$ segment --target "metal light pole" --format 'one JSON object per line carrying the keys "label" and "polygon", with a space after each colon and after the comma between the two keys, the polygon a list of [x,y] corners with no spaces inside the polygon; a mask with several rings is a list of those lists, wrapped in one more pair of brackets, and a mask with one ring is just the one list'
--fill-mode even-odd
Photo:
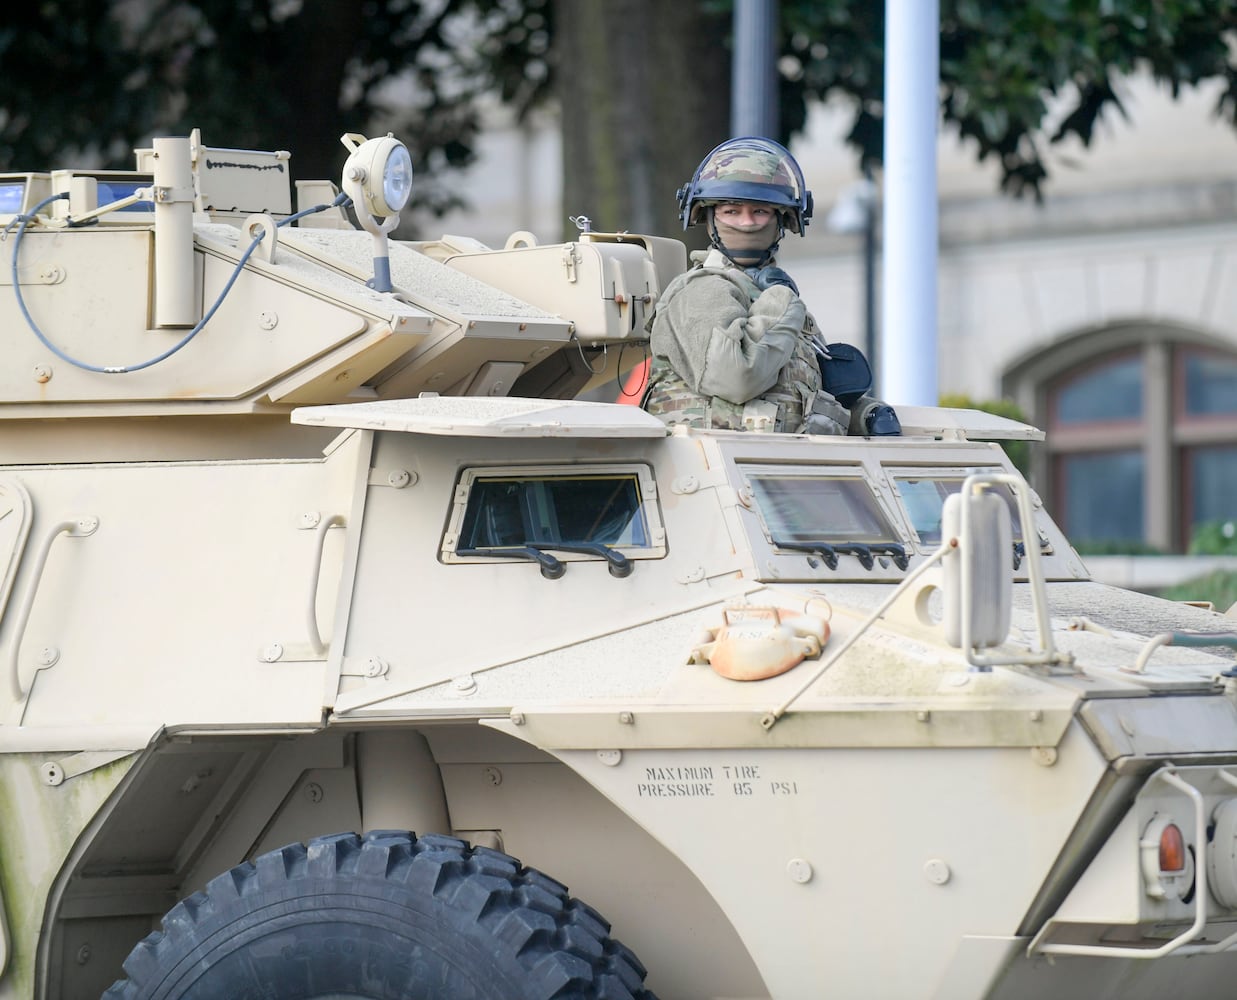
{"label": "metal light pole", "polygon": [[938,397],[937,323],[937,247],[938,243],[936,137],[939,108],[939,0],[886,0],[883,238],[882,335],[881,396],[893,404],[936,405]]}
{"label": "metal light pole", "polygon": [[876,262],[876,195],[870,168],[864,166],[864,183],[866,196],[863,203],[864,219],[863,231],[865,350],[873,372],[878,372],[878,341],[876,319],[875,286]]}
{"label": "metal light pole", "polygon": [[776,138],[779,123],[777,93],[776,52],[778,0],[735,0],[733,19],[734,47],[732,65],[731,137],[745,135]]}
{"label": "metal light pole", "polygon": [[869,168],[865,167],[863,179],[848,185],[839,192],[837,199],[824,220],[826,228],[832,232],[861,235],[862,243],[864,307],[863,349],[874,372],[878,372],[878,333],[876,313],[876,235],[877,218],[876,188]]}

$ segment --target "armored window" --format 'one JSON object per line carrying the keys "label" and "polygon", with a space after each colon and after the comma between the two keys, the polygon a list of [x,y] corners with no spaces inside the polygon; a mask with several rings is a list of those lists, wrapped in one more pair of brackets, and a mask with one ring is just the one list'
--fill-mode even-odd
{"label": "armored window", "polygon": [[633,558],[664,556],[664,535],[656,512],[654,483],[650,471],[642,467],[589,467],[570,470],[543,468],[465,470],[457,489],[450,525],[444,540],[443,557],[447,562],[512,558],[531,547],[568,559],[599,558],[611,549]]}
{"label": "armored window", "polygon": [[746,494],[759,517],[765,542],[773,548],[769,555],[775,559],[802,554],[777,566],[777,576],[785,580],[805,567],[825,566],[830,570],[851,569],[857,564],[840,562],[840,555],[853,556],[864,573],[872,572],[880,559],[882,571],[895,563],[898,570],[906,569],[907,557],[902,538],[875,491],[858,469],[794,465],[764,466],[751,464],[740,466]]}
{"label": "armored window", "polygon": [[[934,547],[941,542],[941,520],[944,501],[948,496],[959,492],[967,475],[980,472],[1001,471],[997,469],[955,469],[943,474],[939,472],[895,474],[894,479],[902,505],[909,521],[920,541],[926,547]],[[1002,488],[997,492],[1008,505],[1013,539],[1016,543],[1022,540],[1022,528],[1015,497],[1010,490]]]}
{"label": "armored window", "polygon": [[819,471],[791,472],[758,472],[748,467],[745,474],[771,541],[776,545],[783,542],[799,543],[822,539],[831,541],[868,543],[898,541],[898,537],[879,508],[872,490],[862,478],[821,475]]}

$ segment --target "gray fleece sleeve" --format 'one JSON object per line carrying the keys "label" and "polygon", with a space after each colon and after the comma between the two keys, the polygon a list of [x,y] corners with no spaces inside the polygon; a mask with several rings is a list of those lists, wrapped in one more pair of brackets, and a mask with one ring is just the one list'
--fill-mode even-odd
{"label": "gray fleece sleeve", "polygon": [[695,392],[742,403],[759,395],[775,384],[779,371],[788,362],[805,321],[806,310],[802,301],[786,286],[774,286],[761,293],[748,307],[746,295],[728,279],[703,277],[687,283],[671,303],[668,318],[682,349],[682,363],[675,367]]}

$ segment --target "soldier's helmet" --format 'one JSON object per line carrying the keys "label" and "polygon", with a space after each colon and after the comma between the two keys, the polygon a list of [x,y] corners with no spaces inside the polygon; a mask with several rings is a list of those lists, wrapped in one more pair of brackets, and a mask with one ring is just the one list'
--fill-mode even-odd
{"label": "soldier's helmet", "polygon": [[705,207],[723,202],[746,201],[768,203],[778,208],[786,228],[802,236],[812,214],[813,203],[811,192],[806,189],[801,169],[788,150],[775,141],[760,137],[739,137],[722,142],[701,162],[691,181],[676,192],[684,229],[703,220]]}

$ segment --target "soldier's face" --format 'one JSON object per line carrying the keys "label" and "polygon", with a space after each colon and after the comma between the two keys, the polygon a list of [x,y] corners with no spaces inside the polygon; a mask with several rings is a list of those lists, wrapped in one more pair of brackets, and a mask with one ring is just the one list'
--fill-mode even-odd
{"label": "soldier's face", "polygon": [[743,258],[744,263],[749,258],[754,261],[779,238],[779,222],[775,208],[767,203],[749,202],[727,202],[715,205],[713,222],[717,239],[725,249],[732,252],[747,252],[748,256]]}
{"label": "soldier's face", "polygon": [[764,229],[776,219],[776,212],[770,205],[756,202],[730,202],[716,205],[716,221],[734,229],[746,232],[756,232]]}

